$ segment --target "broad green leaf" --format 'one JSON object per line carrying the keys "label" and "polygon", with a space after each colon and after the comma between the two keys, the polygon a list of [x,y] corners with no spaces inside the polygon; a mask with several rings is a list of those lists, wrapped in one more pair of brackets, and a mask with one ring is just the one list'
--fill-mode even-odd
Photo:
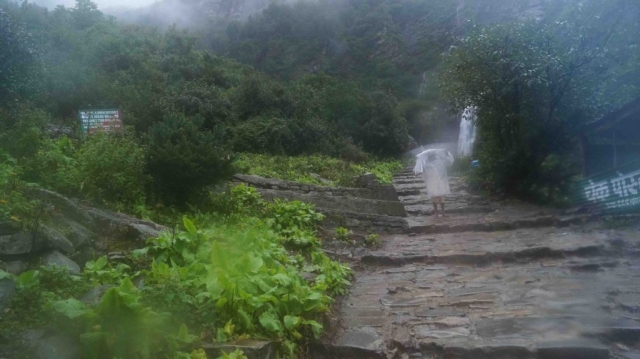
{"label": "broad green leaf", "polygon": [[216,307],[220,309],[221,308],[222,308],[228,303],[228,299],[224,297],[221,297],[216,303]]}
{"label": "broad green leaf", "polygon": [[253,325],[251,317],[244,310],[240,309],[236,312],[240,320],[240,324],[244,327],[245,331],[250,331],[253,327]]}
{"label": "broad green leaf", "polygon": [[273,313],[268,312],[264,312],[260,317],[259,320],[262,327],[269,331],[274,332],[281,332],[282,330],[282,326],[280,322],[275,316]]}
{"label": "broad green leaf", "polygon": [[17,286],[20,288],[29,288],[35,286],[39,284],[39,272],[36,270],[32,270],[24,272],[18,276],[17,281]]}
{"label": "broad green leaf", "polygon": [[77,318],[91,312],[91,310],[87,308],[85,304],[80,301],[73,298],[68,299],[60,301],[56,301],[51,303],[53,309],[57,312],[71,319]]}
{"label": "broad green leaf", "polygon": [[253,273],[258,273],[258,272],[263,265],[264,263],[262,259],[258,257],[252,256],[250,256],[249,261],[250,271]]}
{"label": "broad green leaf", "polygon": [[7,278],[12,278],[12,275],[9,273],[3,270],[0,270],[0,280]]}
{"label": "broad green leaf", "polygon": [[188,217],[184,216],[183,219],[183,224],[184,226],[191,235],[193,235],[197,234],[197,230],[194,224]]}
{"label": "broad green leaf", "polygon": [[147,255],[148,251],[149,251],[150,247],[144,247],[146,248],[137,249],[132,251],[132,256],[135,258],[143,257],[143,256]]}
{"label": "broad green leaf", "polygon": [[187,328],[185,324],[182,324],[179,329],[179,331],[177,337],[178,340],[184,343],[189,343],[193,342],[196,338],[195,336],[189,334]]}
{"label": "broad green leaf", "polygon": [[285,286],[289,286],[291,282],[291,278],[285,274],[281,273],[277,273],[272,277],[282,285]]}
{"label": "broad green leaf", "polygon": [[314,320],[304,320],[302,323],[310,326],[315,337],[315,338],[319,338],[322,332],[323,328],[323,326],[319,323]]}
{"label": "broad green leaf", "polygon": [[107,257],[106,256],[102,256],[96,260],[93,264],[94,264],[93,269],[95,270],[99,270],[104,268],[108,263]]}
{"label": "broad green leaf", "polygon": [[214,273],[208,275],[208,277],[205,283],[208,292],[211,293],[212,299],[217,300],[221,296],[224,289],[220,284],[217,277]]}
{"label": "broad green leaf", "polygon": [[301,322],[301,318],[297,316],[285,315],[284,320],[285,327],[290,330],[294,330],[300,323]]}

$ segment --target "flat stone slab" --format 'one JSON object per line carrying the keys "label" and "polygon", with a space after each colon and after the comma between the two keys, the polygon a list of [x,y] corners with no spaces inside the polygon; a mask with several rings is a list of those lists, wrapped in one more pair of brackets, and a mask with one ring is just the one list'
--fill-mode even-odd
{"label": "flat stone slab", "polygon": [[609,359],[609,348],[592,340],[572,340],[570,341],[565,341],[543,342],[538,345],[538,359]]}
{"label": "flat stone slab", "polygon": [[[368,253],[391,259],[423,259],[389,264],[372,262],[358,272],[350,293],[344,300],[340,312],[342,330],[332,345],[337,347],[354,346],[365,349],[394,347],[395,343],[404,343],[399,350],[418,345],[423,357],[464,358],[482,359],[519,358],[543,359],[608,358],[609,350],[598,338],[613,340],[640,339],[640,313],[636,313],[640,297],[640,259],[628,252],[620,252],[610,246],[614,241],[617,248],[635,248],[640,246],[640,232],[631,230],[615,231],[593,229],[541,228],[496,232],[467,232],[423,236],[393,235],[382,238],[382,248]],[[402,340],[395,338],[402,333]]]}
{"label": "flat stone slab", "polygon": [[[522,229],[510,231],[494,232],[473,232],[421,235],[412,236],[400,235],[387,236],[382,238],[382,245],[379,249],[369,252],[362,257],[364,262],[392,265],[398,265],[412,263],[466,263],[476,264],[494,261],[512,261],[545,258],[556,258],[566,256],[576,256],[585,257],[597,255],[611,248],[606,231],[596,231],[588,233],[583,233],[561,228],[550,227],[537,229]],[[575,270],[598,270],[613,266],[610,259],[588,263],[574,261],[572,265]],[[596,265],[592,263],[601,263]]]}

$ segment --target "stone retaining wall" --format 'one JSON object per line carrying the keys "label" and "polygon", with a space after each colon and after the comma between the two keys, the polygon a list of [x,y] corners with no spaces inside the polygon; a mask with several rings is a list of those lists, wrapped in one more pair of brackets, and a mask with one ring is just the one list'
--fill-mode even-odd
{"label": "stone retaining wall", "polygon": [[383,227],[382,223],[392,221],[379,218],[386,217],[401,219],[407,215],[404,206],[399,200],[393,186],[379,186],[379,188],[335,188],[302,184],[294,182],[263,178],[257,176],[237,175],[233,178],[235,184],[243,183],[256,188],[266,200],[282,199],[287,200],[297,200],[314,204],[320,212],[327,214],[332,213],[338,213],[346,219],[350,219],[350,223],[361,223],[360,218],[372,215],[380,225],[374,225],[371,220],[364,222],[373,227]]}
{"label": "stone retaining wall", "polygon": [[256,188],[284,191],[306,194],[325,194],[331,196],[349,197],[387,201],[398,201],[398,196],[393,185],[372,185],[367,188],[330,187],[306,184],[296,182],[265,178],[253,175],[243,175],[239,174],[234,176],[234,182],[239,183],[244,183]]}

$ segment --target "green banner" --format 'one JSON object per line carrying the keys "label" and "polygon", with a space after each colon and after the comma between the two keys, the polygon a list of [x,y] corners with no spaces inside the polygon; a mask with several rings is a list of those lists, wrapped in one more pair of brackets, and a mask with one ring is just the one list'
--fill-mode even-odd
{"label": "green banner", "polygon": [[579,183],[577,197],[577,205],[581,207],[587,207],[608,213],[627,213],[640,211],[640,161],[636,161],[606,172],[595,175]]}

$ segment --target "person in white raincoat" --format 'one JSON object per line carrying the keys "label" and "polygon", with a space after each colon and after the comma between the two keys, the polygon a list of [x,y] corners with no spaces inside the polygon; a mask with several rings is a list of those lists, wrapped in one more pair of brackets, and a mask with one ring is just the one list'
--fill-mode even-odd
{"label": "person in white raincoat", "polygon": [[438,209],[437,205],[441,204],[442,216],[445,216],[445,203],[444,196],[450,194],[450,189],[447,168],[453,164],[454,159],[451,153],[445,149],[431,149],[420,153],[416,157],[416,164],[413,171],[416,175],[421,174],[427,188],[428,197],[432,202],[436,219],[438,215]]}

